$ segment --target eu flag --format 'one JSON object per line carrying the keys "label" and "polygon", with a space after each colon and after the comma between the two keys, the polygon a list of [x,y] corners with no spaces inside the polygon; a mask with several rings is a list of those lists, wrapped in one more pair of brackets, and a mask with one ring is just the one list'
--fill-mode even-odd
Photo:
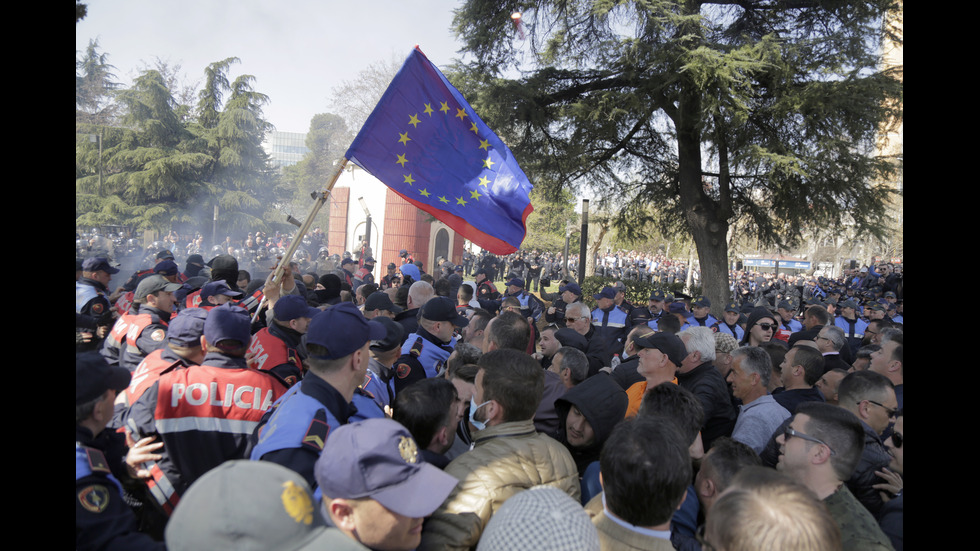
{"label": "eu flag", "polygon": [[443,222],[470,241],[495,254],[508,254],[518,249],[526,234],[525,218],[533,211],[529,197],[532,186],[510,151],[476,114],[459,92],[416,46],[392,81],[346,153],[346,158],[370,173],[409,202]]}

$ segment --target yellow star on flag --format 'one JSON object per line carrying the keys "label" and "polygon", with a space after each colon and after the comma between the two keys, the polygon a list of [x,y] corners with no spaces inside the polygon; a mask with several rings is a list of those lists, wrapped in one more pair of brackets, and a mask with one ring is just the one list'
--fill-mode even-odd
{"label": "yellow star on flag", "polygon": [[470,130],[474,132],[474,133],[478,133],[477,123],[473,122],[472,121]]}
{"label": "yellow star on flag", "polygon": [[471,198],[476,200],[477,200],[477,202],[482,195],[477,191],[479,190],[472,190],[471,192],[470,190]]}
{"label": "yellow star on flag", "polygon": [[443,196],[438,197],[438,199],[444,203],[449,203],[449,200]]}
{"label": "yellow star on flag", "polygon": [[431,116],[434,111],[429,103],[425,103],[425,108],[424,112],[430,116],[431,118]]}
{"label": "yellow star on flag", "polygon": [[464,205],[468,202],[464,200],[463,197],[457,197],[456,199],[457,205],[461,205],[466,206]]}
{"label": "yellow star on flag", "polygon": [[410,119],[409,124],[413,125],[414,128],[417,128],[417,126],[420,122],[420,121],[417,116],[417,114],[410,116]]}
{"label": "yellow star on flag", "polygon": [[485,187],[488,187],[489,179],[485,176],[481,176],[479,179],[479,185],[481,185]]}
{"label": "yellow star on flag", "polygon": [[448,112],[450,109],[447,102],[440,102],[441,106],[440,111],[444,113]]}
{"label": "yellow star on flag", "polygon": [[404,167],[407,160],[405,156],[406,155],[400,154],[397,157],[396,164],[400,164],[403,168]]}
{"label": "yellow star on flag", "polygon": [[479,148],[484,150],[488,150],[489,144],[488,140],[481,140],[481,144],[480,144]]}
{"label": "yellow star on flag", "polygon": [[410,185],[412,185],[415,181],[413,178],[411,173],[404,175],[403,174],[404,182]]}
{"label": "yellow star on flag", "polygon": [[491,157],[489,157],[483,161],[484,168],[491,169],[493,164],[496,164],[492,161]]}
{"label": "yellow star on flag", "polygon": [[462,119],[467,116],[467,114],[464,109],[458,108],[457,111],[456,117]]}
{"label": "yellow star on flag", "polygon": [[426,190],[428,189],[423,189],[419,191],[420,194],[428,198],[431,194]]}
{"label": "yellow star on flag", "polygon": [[409,141],[412,139],[408,137],[407,132],[403,133],[399,133],[400,137],[398,141],[404,145]]}

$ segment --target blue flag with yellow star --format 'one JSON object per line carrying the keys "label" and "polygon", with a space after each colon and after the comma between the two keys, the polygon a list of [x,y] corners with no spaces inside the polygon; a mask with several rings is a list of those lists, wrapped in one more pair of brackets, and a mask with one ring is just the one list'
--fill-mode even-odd
{"label": "blue flag with yellow star", "polygon": [[346,158],[370,173],[409,202],[443,222],[470,241],[495,254],[508,254],[518,249],[526,234],[526,218],[532,211],[529,195],[533,187],[508,148],[480,119],[459,92],[416,46],[393,80],[346,153]]}

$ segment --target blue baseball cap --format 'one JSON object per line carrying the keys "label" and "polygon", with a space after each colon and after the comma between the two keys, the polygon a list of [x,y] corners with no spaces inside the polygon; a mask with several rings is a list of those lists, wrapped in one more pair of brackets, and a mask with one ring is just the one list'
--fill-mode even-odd
{"label": "blue baseball cap", "polygon": [[507,282],[507,286],[515,286],[523,288],[525,285],[524,280],[520,278],[514,278]]}
{"label": "blue baseball cap", "polygon": [[666,297],[663,291],[658,289],[653,291],[652,292],[648,300],[654,301],[658,301],[662,302],[665,301]]}
{"label": "blue baseball cap", "polygon": [[593,298],[597,300],[601,298],[615,299],[616,294],[616,290],[611,286],[607,286],[602,289],[599,293],[593,295]]}
{"label": "blue baseball cap", "polygon": [[387,336],[387,331],[384,326],[377,322],[367,320],[354,304],[347,302],[341,302],[318,313],[313,317],[309,325],[306,336],[306,344],[314,344],[325,348],[328,352],[323,355],[311,355],[311,357],[322,359],[338,359],[348,356],[365,345],[369,341],[382,340]]}
{"label": "blue baseball cap", "polygon": [[275,319],[281,321],[288,321],[303,317],[311,318],[320,313],[320,309],[311,306],[307,303],[306,299],[298,295],[288,295],[280,298],[273,307]]}
{"label": "blue baseball cap", "polygon": [[114,274],[119,272],[119,269],[112,267],[106,258],[99,257],[98,257],[84,259],[82,270],[87,272],[104,271],[109,274]]}
{"label": "blue baseball cap", "polygon": [[76,406],[88,403],[100,397],[109,389],[121,391],[129,386],[131,379],[131,374],[127,368],[110,366],[100,353],[95,351],[76,354]]}
{"label": "blue baseball cap", "polygon": [[178,274],[179,270],[177,264],[172,260],[162,260],[156,264],[153,269],[153,273],[169,276],[173,276]]}
{"label": "blue baseball cap", "polygon": [[216,295],[224,295],[239,299],[245,295],[241,292],[232,290],[224,280],[217,280],[205,284],[201,289],[200,296],[203,302],[209,297]]}
{"label": "blue baseball cap", "polygon": [[706,297],[702,296],[696,298],[692,303],[692,305],[703,307],[710,307],[711,305],[710,300]]}
{"label": "blue baseball cap", "polygon": [[431,515],[445,500],[459,483],[455,477],[424,461],[419,447],[406,428],[396,421],[386,418],[371,418],[363,421],[340,426],[330,435],[315,466],[315,477],[324,499],[355,499],[370,498],[397,514],[412,518],[421,518]]}
{"label": "blue baseball cap", "polygon": [[230,340],[237,341],[246,347],[250,344],[251,338],[250,328],[251,322],[248,312],[245,308],[227,303],[210,310],[204,325],[204,335],[207,343],[213,346],[218,346],[221,341]]}
{"label": "blue baseball cap", "polygon": [[457,310],[455,305],[452,300],[447,297],[439,296],[435,296],[427,301],[420,309],[419,316],[427,320],[434,321],[447,321],[458,327],[464,327],[468,325],[469,320]]}
{"label": "blue baseball cap", "polygon": [[569,282],[568,284],[559,288],[559,292],[569,291],[576,295],[581,295],[582,291],[580,287],[577,283],[573,282]]}
{"label": "blue baseball cap", "polygon": [[200,345],[200,338],[204,333],[204,327],[208,315],[208,311],[202,308],[187,308],[180,311],[177,316],[170,321],[167,331],[167,341],[178,346],[189,347]]}

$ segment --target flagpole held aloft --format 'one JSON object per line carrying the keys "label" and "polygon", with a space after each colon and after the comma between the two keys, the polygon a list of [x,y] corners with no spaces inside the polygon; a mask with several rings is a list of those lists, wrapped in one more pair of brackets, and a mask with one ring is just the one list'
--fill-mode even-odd
{"label": "flagpole held aloft", "polygon": [[[314,204],[309,215],[300,226],[292,240],[270,276],[269,282],[275,284],[281,284],[282,276],[293,255],[298,248],[303,238],[311,226],[315,217],[328,199],[331,192],[349,162],[345,156],[341,161],[336,171],[323,192],[316,194]],[[264,293],[260,303],[253,315],[252,322],[256,320],[260,311],[267,301]]]}

